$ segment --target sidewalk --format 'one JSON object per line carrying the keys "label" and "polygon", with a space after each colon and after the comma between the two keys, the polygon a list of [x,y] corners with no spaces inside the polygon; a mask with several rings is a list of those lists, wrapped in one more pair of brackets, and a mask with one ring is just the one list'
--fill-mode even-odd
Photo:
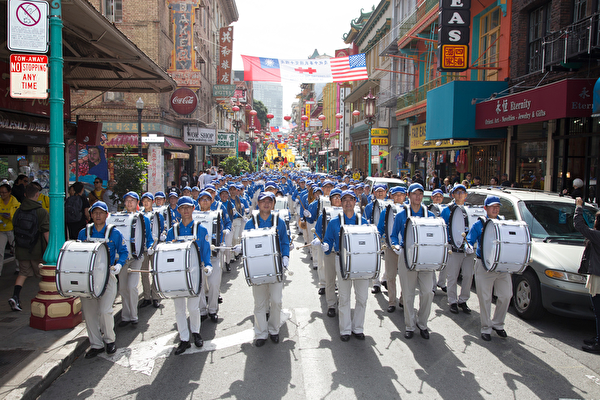
{"label": "sidewalk", "polygon": [[[11,259],[6,259],[0,280],[0,367],[0,399],[35,399],[79,357],[83,355],[89,346],[85,325],[85,321],[71,329],[48,331],[37,330],[28,326],[31,313],[31,300],[37,295],[39,279],[32,277],[27,279],[20,295],[22,311],[18,312],[12,311],[7,300],[12,297],[14,284],[16,278],[15,271],[16,263]],[[116,320],[120,320],[121,306],[119,295],[113,311]]]}

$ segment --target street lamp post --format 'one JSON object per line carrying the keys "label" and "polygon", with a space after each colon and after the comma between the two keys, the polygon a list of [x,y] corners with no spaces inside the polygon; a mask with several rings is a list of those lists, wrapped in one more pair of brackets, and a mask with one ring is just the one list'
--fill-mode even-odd
{"label": "street lamp post", "polygon": [[144,103],[140,96],[135,104],[136,104],[137,111],[138,115],[138,156],[142,158],[142,139],[141,130],[142,112],[144,105]]}
{"label": "street lamp post", "polygon": [[371,174],[372,170],[371,163],[372,152],[371,133],[372,126],[375,121],[375,109],[376,97],[372,95],[371,90],[369,90],[369,94],[363,98],[365,105],[365,118],[366,122],[369,126],[368,145],[368,176],[372,176]]}
{"label": "street lamp post", "polygon": [[235,156],[237,159],[239,155],[238,153],[239,149],[238,148],[238,141],[239,129],[242,125],[241,113],[239,105],[234,105],[232,108],[234,115],[232,123],[236,130],[235,139]]}
{"label": "street lamp post", "polygon": [[329,136],[330,132],[329,128],[326,128],[324,133],[324,137],[326,142],[327,149],[326,147],[326,169],[327,175],[329,172],[329,147],[330,141]]}

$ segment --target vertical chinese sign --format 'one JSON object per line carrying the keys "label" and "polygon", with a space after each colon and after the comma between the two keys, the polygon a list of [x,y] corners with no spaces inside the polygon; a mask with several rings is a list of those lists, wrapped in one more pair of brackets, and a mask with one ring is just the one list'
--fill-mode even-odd
{"label": "vertical chinese sign", "polygon": [[231,75],[232,63],[232,55],[233,33],[233,27],[229,26],[220,28],[219,37],[219,54],[218,79],[217,84],[231,84],[232,79]]}
{"label": "vertical chinese sign", "polygon": [[201,76],[200,70],[196,68],[196,53],[194,50],[194,41],[193,28],[195,21],[195,16],[198,5],[196,1],[184,0],[170,0],[169,3],[171,11],[171,23],[173,27],[173,36],[174,47],[171,53],[171,65],[168,71],[176,82],[178,87],[200,88]]}

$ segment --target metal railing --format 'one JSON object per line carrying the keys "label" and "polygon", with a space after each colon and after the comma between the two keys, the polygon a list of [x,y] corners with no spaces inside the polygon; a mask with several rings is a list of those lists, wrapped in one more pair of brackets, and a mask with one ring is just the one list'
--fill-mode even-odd
{"label": "metal railing", "polygon": [[439,0],[426,0],[422,4],[399,25],[398,34],[398,38],[400,38],[407,34],[424,16],[435,7],[439,5]]}
{"label": "metal railing", "polygon": [[587,54],[591,54],[595,50],[600,49],[600,12],[592,15],[584,20],[571,25],[560,31],[556,32],[544,37],[543,46],[543,66],[545,67],[562,63],[566,63],[570,60],[585,58]]}
{"label": "metal railing", "polygon": [[438,77],[417,88],[410,91],[399,97],[398,97],[396,105],[396,110],[400,110],[420,102],[426,99],[428,91],[451,81],[462,79],[467,79],[459,74],[447,74]]}

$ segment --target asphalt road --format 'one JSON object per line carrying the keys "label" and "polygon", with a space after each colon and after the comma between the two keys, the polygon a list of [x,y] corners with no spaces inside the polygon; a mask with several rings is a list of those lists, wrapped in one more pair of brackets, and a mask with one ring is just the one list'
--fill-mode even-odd
{"label": "asphalt road", "polygon": [[[580,350],[581,340],[595,335],[594,321],[568,319],[547,314],[535,322],[522,321],[510,312],[506,320],[507,339],[502,339],[493,333],[491,342],[481,341],[477,298],[473,292],[469,304],[474,313],[454,315],[448,312],[446,295],[441,291],[436,292],[429,323],[431,338],[425,341],[417,333],[411,341],[404,338],[403,313],[397,309],[393,314],[387,313],[387,293],[369,296],[365,326],[366,341],[353,339],[346,343],[340,341],[337,318],[327,318],[324,296],[317,295],[317,273],[309,267],[307,251],[292,250],[290,269],[296,273],[287,279],[284,292],[285,321],[280,331],[281,341],[257,348],[252,344],[253,302],[252,293],[239,266],[230,273],[223,273],[222,292],[224,300],[219,313],[219,322],[203,321],[201,331],[205,344],[201,350],[193,347],[181,356],[172,355],[178,341],[172,300],[163,300],[160,310],[149,307],[140,310],[140,322],[137,327],[116,328],[118,352],[112,356],[102,355],[90,360],[81,357],[39,398],[146,399],[355,399],[441,398],[446,399],[600,399],[600,357]],[[302,236],[294,242],[301,245]]]}

